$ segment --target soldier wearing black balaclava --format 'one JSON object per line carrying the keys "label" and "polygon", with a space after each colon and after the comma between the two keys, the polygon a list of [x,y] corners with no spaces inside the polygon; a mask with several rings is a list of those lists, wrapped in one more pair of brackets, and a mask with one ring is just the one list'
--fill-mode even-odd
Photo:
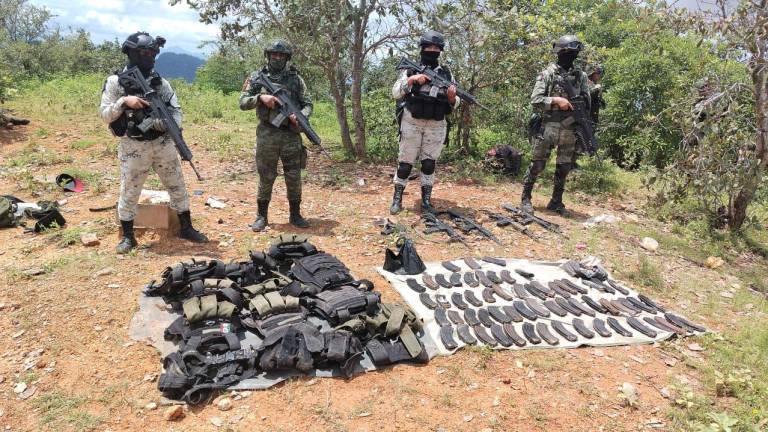
{"label": "soldier wearing black balaclava", "polygon": [[[390,214],[398,214],[402,209],[402,197],[413,166],[419,160],[421,164],[421,211],[432,211],[431,197],[435,176],[436,161],[439,157],[445,141],[447,130],[446,116],[459,106],[460,100],[456,95],[456,85],[444,89],[431,85],[427,76],[412,70],[404,70],[393,87],[392,94],[399,104],[404,104],[400,125],[400,138],[397,170],[393,179],[394,187],[394,195],[390,210]],[[450,81],[454,81],[450,72],[445,66],[440,65],[438,59],[445,46],[443,35],[434,31],[428,31],[420,39],[421,64],[427,66]]]}
{"label": "soldier wearing black balaclava", "polygon": [[[207,242],[208,238],[192,227],[188,196],[177,151],[171,137],[166,134],[166,127],[161,119],[154,119],[149,129],[143,130],[139,127],[151,114],[148,101],[141,97],[140,91],[119,78],[120,70],[106,79],[101,99],[100,114],[115,136],[119,136],[118,157],[120,161],[121,180],[118,213],[122,230],[122,237],[116,249],[118,253],[123,254],[138,246],[134,233],[134,219],[142,188],[150,170],[154,170],[169,193],[171,208],[178,212],[180,227],[179,237],[197,243]],[[165,102],[176,123],[181,127],[182,115],[178,100],[168,81],[160,77],[154,69],[155,58],[166,41],[161,37],[153,38],[143,31],[129,35],[122,45],[122,52],[128,56],[128,64],[123,71],[136,67]]]}
{"label": "soldier wearing black balaclava", "polygon": [[575,132],[576,124],[573,114],[573,108],[561,80],[568,80],[586,101],[588,110],[590,105],[590,90],[587,84],[588,80],[585,73],[573,65],[583,45],[576,36],[566,35],[557,40],[553,45],[552,53],[557,55],[557,62],[550,65],[538,75],[531,97],[531,103],[534,109],[541,114],[542,124],[532,137],[532,161],[525,175],[523,191],[521,199],[521,209],[533,215],[532,192],[537,177],[544,169],[553,148],[557,148],[556,165],[552,197],[546,208],[564,216],[568,214],[562,199],[568,174],[572,167],[573,155],[577,139]]}

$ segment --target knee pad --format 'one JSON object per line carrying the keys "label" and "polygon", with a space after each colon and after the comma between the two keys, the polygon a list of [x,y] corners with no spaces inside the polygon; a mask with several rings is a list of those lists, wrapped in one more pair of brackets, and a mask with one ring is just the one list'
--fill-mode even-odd
{"label": "knee pad", "polygon": [[434,173],[436,166],[436,161],[433,159],[425,159],[421,161],[421,172],[426,175],[431,175]]}
{"label": "knee pad", "polygon": [[545,168],[546,164],[546,160],[535,160],[531,162],[530,170],[530,174],[534,176],[536,176],[542,172]]}
{"label": "knee pad", "polygon": [[398,166],[397,173],[397,177],[401,179],[407,180],[410,175],[413,165],[405,162],[400,162]]}

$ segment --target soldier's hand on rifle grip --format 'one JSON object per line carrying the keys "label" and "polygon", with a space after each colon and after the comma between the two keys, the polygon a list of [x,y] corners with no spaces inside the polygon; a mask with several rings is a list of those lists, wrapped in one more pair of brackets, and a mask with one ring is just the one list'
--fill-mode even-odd
{"label": "soldier's hand on rifle grip", "polygon": [[149,102],[143,99],[136,96],[125,96],[123,99],[123,104],[127,107],[131,109],[139,109],[147,107],[150,105]]}
{"label": "soldier's hand on rifle grip", "polygon": [[413,75],[408,78],[407,82],[409,86],[413,86],[416,84],[422,85],[426,83],[429,79],[425,74],[415,74],[417,75]]}
{"label": "soldier's hand on rifle grip", "polygon": [[558,107],[558,109],[564,111],[568,111],[573,110],[573,107],[570,102],[566,99],[562,97],[552,97],[552,101],[551,104]]}
{"label": "soldier's hand on rifle grip", "polygon": [[259,101],[265,106],[269,109],[274,109],[279,103],[279,101],[277,97],[270,95],[265,94],[261,94],[259,97]]}
{"label": "soldier's hand on rifle grip", "polygon": [[456,102],[457,87],[454,85],[450,85],[452,86],[449,86],[446,92],[446,95],[449,103],[452,105]]}
{"label": "soldier's hand on rifle grip", "polygon": [[296,116],[295,113],[291,113],[293,114],[290,114],[289,119],[294,129],[299,129],[298,121]]}

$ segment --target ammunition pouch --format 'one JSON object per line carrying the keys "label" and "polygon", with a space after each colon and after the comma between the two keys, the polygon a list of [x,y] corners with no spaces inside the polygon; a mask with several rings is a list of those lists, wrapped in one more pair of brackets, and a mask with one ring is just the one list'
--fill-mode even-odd
{"label": "ammunition pouch", "polygon": [[[225,300],[220,301],[218,294],[210,294],[208,295],[192,297],[183,302],[182,306],[185,319],[191,324],[209,319],[222,318],[230,318],[236,311],[239,307],[229,301]],[[222,294],[222,298],[227,298]]]}
{"label": "ammunition pouch", "polygon": [[315,356],[319,356],[325,348],[325,339],[318,329],[303,323],[299,323],[280,327],[268,333],[263,341],[261,349],[262,353],[259,362],[260,369],[267,371],[294,369],[307,372],[315,367]]}
{"label": "ammunition pouch", "polygon": [[272,244],[266,254],[274,260],[278,265],[283,264],[290,264],[295,260],[319,253],[317,248],[309,242],[307,236],[292,234],[281,234]]}
{"label": "ammunition pouch", "polygon": [[299,298],[290,296],[282,296],[276,291],[266,293],[254,296],[249,303],[249,308],[253,317],[263,318],[270,315],[300,310]]}

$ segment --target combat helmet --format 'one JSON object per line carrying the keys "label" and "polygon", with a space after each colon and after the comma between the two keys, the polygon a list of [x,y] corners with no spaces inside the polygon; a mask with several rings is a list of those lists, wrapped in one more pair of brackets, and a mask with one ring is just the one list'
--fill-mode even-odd
{"label": "combat helmet", "polygon": [[268,57],[269,53],[273,52],[286,54],[288,59],[290,60],[292,56],[293,51],[292,47],[289,42],[281,39],[277,39],[270,42],[264,49],[264,53],[265,57]]}
{"label": "combat helmet", "polygon": [[552,50],[553,54],[559,54],[565,51],[576,51],[578,52],[582,50],[584,46],[577,36],[573,35],[566,35],[563,36],[553,43],[553,47]]}
{"label": "combat helmet", "polygon": [[419,45],[422,49],[429,45],[434,45],[439,46],[440,50],[444,50],[445,44],[445,40],[443,35],[439,32],[433,30],[429,30],[422,35],[420,39]]}
{"label": "combat helmet", "polygon": [[124,54],[128,54],[131,49],[144,49],[153,51],[157,53],[159,52],[160,48],[165,47],[166,39],[160,36],[154,38],[145,32],[137,32],[128,36],[121,46],[121,50]]}

